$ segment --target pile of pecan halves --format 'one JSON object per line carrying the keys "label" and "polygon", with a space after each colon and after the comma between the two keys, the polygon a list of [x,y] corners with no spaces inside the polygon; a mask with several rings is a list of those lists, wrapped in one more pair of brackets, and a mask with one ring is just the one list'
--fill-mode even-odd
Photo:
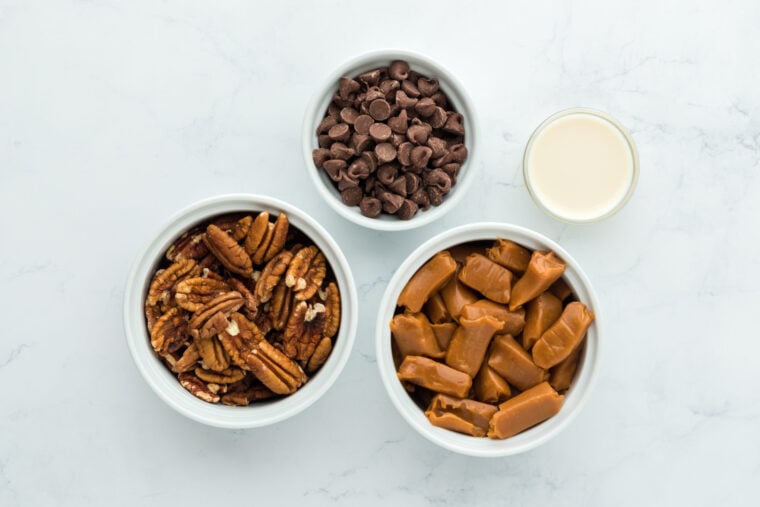
{"label": "pile of pecan halves", "polygon": [[256,215],[225,215],[195,227],[180,237],[166,252],[166,260],[155,273],[146,297],[145,312],[151,345],[186,390],[204,401],[244,407],[254,401],[294,393],[325,363],[332,349],[334,338],[340,326],[340,293],[324,254],[298,229],[290,226],[287,216],[281,212],[273,223],[267,211]]}

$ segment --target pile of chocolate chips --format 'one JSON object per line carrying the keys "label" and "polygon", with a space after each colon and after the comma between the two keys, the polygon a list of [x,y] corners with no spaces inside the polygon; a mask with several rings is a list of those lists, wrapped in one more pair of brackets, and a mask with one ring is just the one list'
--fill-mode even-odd
{"label": "pile of chocolate chips", "polygon": [[460,168],[468,155],[464,142],[464,117],[449,108],[447,97],[439,88],[439,80],[411,71],[408,62],[396,60],[387,67],[375,69],[353,78],[340,78],[339,88],[317,130],[319,148],[313,150],[313,160],[317,168],[324,170],[341,194],[343,203],[348,206],[359,206],[362,214],[374,218],[384,212],[405,220],[411,219],[418,210],[440,205],[456,181]]}

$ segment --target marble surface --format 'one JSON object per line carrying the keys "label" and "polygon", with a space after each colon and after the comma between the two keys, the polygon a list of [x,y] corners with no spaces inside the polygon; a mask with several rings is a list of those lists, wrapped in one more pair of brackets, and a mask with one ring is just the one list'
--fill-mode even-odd
{"label": "marble surface", "polygon": [[[760,70],[760,4],[752,0],[719,2],[630,1],[491,2],[463,10],[458,2],[284,2],[26,1],[0,0],[0,487],[0,505],[174,505],[178,504],[357,505],[547,505],[754,505],[760,471],[760,345],[756,321],[760,299]],[[343,247],[355,273],[361,305],[359,332],[351,359],[333,389],[306,412],[271,428],[228,432],[199,425],[170,410],[146,386],[127,353],[121,319],[123,289],[132,260],[158,226],[178,209],[201,198],[229,192],[260,192],[297,204],[324,224]],[[381,384],[374,355],[374,312],[393,269],[422,241],[453,226],[480,220],[506,221],[533,228],[562,243],[585,268],[600,296],[607,323],[602,371],[587,407],[561,436],[527,454],[493,461],[464,457],[437,448],[415,433],[394,410]],[[362,52],[385,46],[413,49],[433,56],[461,78],[480,113],[482,150],[477,178],[467,199],[443,219],[418,231],[390,234],[367,231],[344,221],[319,200],[306,176],[300,148],[301,118],[315,88],[334,66]],[[545,217],[531,201],[520,176],[521,151],[532,129],[551,112],[574,105],[606,109],[630,129],[641,153],[641,177],[634,198],[617,216],[593,226],[566,226]]]}

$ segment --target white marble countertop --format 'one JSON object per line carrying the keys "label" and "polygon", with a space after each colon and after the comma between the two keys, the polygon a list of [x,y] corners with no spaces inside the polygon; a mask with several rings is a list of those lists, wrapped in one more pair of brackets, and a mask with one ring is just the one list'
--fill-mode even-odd
{"label": "white marble countertop", "polygon": [[[305,2],[121,2],[0,0],[0,421],[0,505],[299,505],[545,504],[618,505],[754,505],[760,471],[760,342],[756,320],[760,298],[760,4],[751,0],[731,2],[493,2],[463,9],[460,2],[324,2],[320,8]],[[149,390],[126,351],[121,315],[124,286],[131,263],[150,235],[176,210],[201,198],[231,192],[257,192],[288,200],[310,213],[334,234],[352,265],[360,297],[360,326],[352,358],[333,388],[310,409],[276,426],[246,432],[206,428],[175,413]],[[583,265],[601,297],[607,325],[602,370],[588,405],[566,431],[542,447],[515,457],[486,460],[454,455],[423,440],[395,411],[380,382],[374,355],[374,313],[391,272],[418,243],[452,226],[480,220],[505,221],[533,228],[560,242]],[[430,54],[458,75],[470,93],[481,118],[481,161],[469,197],[442,220],[415,232],[384,234],[353,226],[324,205],[305,176],[300,146],[301,121],[307,101],[328,72],[351,56],[388,45]],[[635,197],[616,217],[592,226],[565,226],[544,216],[529,198],[520,175],[521,152],[532,129],[554,110],[583,105],[608,111],[630,129],[640,151],[641,175]]]}

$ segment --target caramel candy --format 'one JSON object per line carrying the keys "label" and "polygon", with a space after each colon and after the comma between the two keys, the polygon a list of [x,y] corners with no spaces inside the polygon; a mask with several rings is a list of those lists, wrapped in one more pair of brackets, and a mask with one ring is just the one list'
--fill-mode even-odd
{"label": "caramel candy", "polygon": [[450,247],[448,250],[457,263],[463,264],[468,256],[477,253],[482,254],[488,243],[480,242],[469,242],[467,243],[460,244]]}
{"label": "caramel candy", "polygon": [[407,381],[433,391],[454,396],[460,398],[466,397],[471,387],[472,381],[470,376],[446,365],[423,356],[406,356],[398,369],[397,377],[402,381]]}
{"label": "caramel candy", "polygon": [[432,328],[426,316],[420,312],[413,314],[398,314],[393,317],[390,324],[390,328],[401,357],[412,355],[416,356],[421,355],[440,359],[444,357],[445,353],[439,346]]}
{"label": "caramel candy", "polygon": [[549,368],[558,364],[570,355],[575,348],[580,344],[595,317],[594,313],[583,304],[579,302],[571,302],[564,309],[559,319],[541,336],[532,349],[533,361],[542,368]]}
{"label": "caramel candy", "polygon": [[456,263],[447,251],[443,251],[436,254],[415,273],[401,292],[397,304],[405,307],[410,311],[414,313],[419,312],[429,297],[444,285],[454,274],[456,270]]}
{"label": "caramel candy", "polygon": [[478,294],[460,282],[457,277],[453,277],[440,291],[441,296],[451,317],[458,321],[462,310],[466,306],[478,300],[479,298]]}
{"label": "caramel candy", "polygon": [[486,254],[488,258],[513,272],[517,272],[522,273],[526,271],[531,257],[531,254],[529,250],[509,240],[501,239],[497,239],[493,247],[487,249]]}
{"label": "caramel candy", "polygon": [[442,351],[448,348],[457,326],[455,323],[451,322],[446,322],[448,323],[434,324],[431,325],[437,341]]}
{"label": "caramel candy", "polygon": [[472,254],[466,258],[465,262],[458,276],[463,283],[478,291],[487,298],[499,303],[508,303],[510,300],[510,292],[512,279],[513,275],[509,270],[497,264],[481,254]]}
{"label": "caramel candy", "polygon": [[570,386],[574,377],[579,361],[582,347],[577,347],[568,357],[551,369],[549,381],[553,388],[559,392],[567,390]]}
{"label": "caramel candy", "polygon": [[511,335],[499,335],[494,338],[487,364],[516,388],[523,391],[532,387],[546,380],[547,376],[546,371],[536,365],[530,356]]}
{"label": "caramel candy", "polygon": [[475,376],[482,364],[489,344],[494,334],[502,325],[499,321],[490,316],[484,316],[476,320],[460,319],[460,325],[456,330],[447,350],[445,360],[448,365],[467,374],[471,377]]}
{"label": "caramel candy", "polygon": [[536,297],[540,294],[548,289],[555,281],[561,277],[565,269],[565,263],[552,252],[548,252],[534,251],[529,264],[525,273],[514,285],[512,292],[512,297],[509,305],[510,310],[514,310],[520,306]]}
{"label": "caramel candy", "polygon": [[431,296],[425,304],[423,310],[431,322],[436,324],[451,321],[452,319],[441,295],[439,291]]}
{"label": "caramel candy", "polygon": [[549,291],[559,299],[559,300],[564,302],[566,299],[572,295],[572,290],[564,279],[565,278],[560,278],[550,286]]}
{"label": "caramel candy", "polygon": [[562,312],[562,302],[549,292],[544,292],[527,304],[526,309],[525,325],[522,337],[522,345],[526,350],[530,350],[536,342],[543,334],[560,316]]}
{"label": "caramel candy", "polygon": [[444,394],[437,394],[432,400],[425,414],[433,425],[477,437],[483,437],[488,433],[490,418],[499,410],[495,406],[469,399],[461,399],[453,398]]}
{"label": "caramel candy", "polygon": [[473,389],[475,398],[482,402],[493,403],[499,403],[509,398],[511,394],[511,390],[508,383],[497,373],[485,363],[484,363],[473,382]]}
{"label": "caramel candy", "polygon": [[482,299],[473,303],[469,304],[462,309],[461,317],[468,319],[476,319],[485,315],[490,315],[503,323],[503,327],[498,332],[515,336],[522,332],[526,322],[526,314],[525,310],[521,308],[513,312],[509,310],[507,306],[496,303],[486,299]]}
{"label": "caramel candy", "polygon": [[560,411],[564,397],[559,395],[547,382],[543,382],[519,394],[499,405],[499,411],[494,414],[490,421],[488,436],[495,439],[504,439],[515,435],[552,417]]}

